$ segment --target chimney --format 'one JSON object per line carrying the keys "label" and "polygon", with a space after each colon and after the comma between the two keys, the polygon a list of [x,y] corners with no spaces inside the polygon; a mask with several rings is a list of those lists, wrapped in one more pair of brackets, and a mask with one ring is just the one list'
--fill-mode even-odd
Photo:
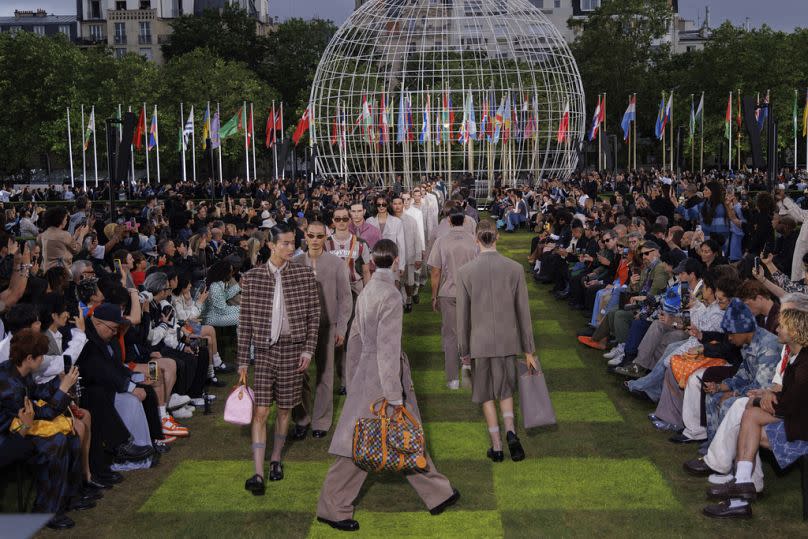
{"label": "chimney", "polygon": [[706,28],[710,28],[710,7],[708,4],[705,8],[705,21],[704,25]]}

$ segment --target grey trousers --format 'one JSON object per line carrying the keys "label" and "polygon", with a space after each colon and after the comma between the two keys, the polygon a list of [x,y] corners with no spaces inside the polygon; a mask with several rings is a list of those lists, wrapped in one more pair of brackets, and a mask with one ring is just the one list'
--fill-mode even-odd
{"label": "grey trousers", "polygon": [[336,327],[333,325],[320,328],[317,346],[314,357],[316,372],[315,388],[312,392],[311,382],[308,371],[304,373],[303,382],[302,402],[293,411],[294,419],[297,425],[306,426],[310,424],[313,430],[328,431],[332,425],[333,415],[333,401]]}
{"label": "grey trousers", "polygon": [[135,445],[142,446],[151,446],[152,444],[147,418],[141,402],[136,396],[131,393],[116,393],[114,403],[115,409],[132,436]]}
{"label": "grey trousers", "polygon": [[653,322],[640,343],[638,350],[638,356],[633,362],[651,371],[661,358],[665,350],[670,343],[685,340],[689,334],[657,320]]}
{"label": "grey trousers", "polygon": [[456,298],[439,296],[437,304],[441,317],[441,336],[442,346],[445,358],[445,372],[447,381],[459,380],[459,368],[460,360],[459,349],[457,339],[457,333]]}
{"label": "grey trousers", "polygon": [[655,414],[658,418],[670,424],[683,428],[682,412],[684,397],[684,391],[679,385],[671,369],[666,368],[662,391]]}
{"label": "grey trousers", "polygon": [[[366,478],[368,473],[356,466],[350,458],[337,456],[326,476],[317,505],[317,516],[332,521],[339,521],[352,518],[354,510],[354,503]],[[434,508],[452,496],[453,491],[448,479],[436,470],[434,463],[427,453],[427,471],[404,474],[407,480],[425,504],[428,509]]]}

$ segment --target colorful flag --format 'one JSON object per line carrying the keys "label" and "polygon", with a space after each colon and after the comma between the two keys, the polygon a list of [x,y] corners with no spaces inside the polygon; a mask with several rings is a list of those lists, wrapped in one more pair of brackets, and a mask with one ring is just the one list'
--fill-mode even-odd
{"label": "colorful flag", "polygon": [[206,107],[205,113],[203,119],[203,132],[202,134],[203,150],[207,150],[207,140],[210,136],[211,132],[210,117],[210,109],[209,104]]}
{"label": "colorful flag", "polygon": [[218,131],[219,139],[223,140],[237,134],[240,129],[243,110],[243,106],[235,115],[221,126]]}
{"label": "colorful flag", "polygon": [[305,132],[308,131],[310,123],[310,109],[311,108],[307,107],[304,112],[298,123],[292,137],[293,145],[297,145]]}
{"label": "colorful flag", "polygon": [[142,141],[144,133],[145,112],[145,108],[143,106],[140,110],[138,118],[137,123],[133,137],[132,143],[138,151],[142,148]]}
{"label": "colorful flag", "polygon": [[332,126],[332,130],[330,142],[332,146],[337,143],[340,139],[339,128],[339,116],[340,118],[339,100],[337,103],[337,107]]}
{"label": "colorful flag", "polygon": [[408,91],[406,101],[406,108],[407,130],[408,141],[415,141],[415,133],[413,117],[412,112],[412,106],[411,95]]}
{"label": "colorful flag", "polygon": [[689,129],[688,136],[689,140],[693,140],[695,136],[696,126],[696,118],[693,97],[691,94],[691,106],[689,120]]}
{"label": "colorful flag", "polygon": [[388,108],[384,92],[382,92],[380,101],[379,112],[379,117],[380,133],[379,140],[380,144],[384,144],[388,143],[389,135]]}
{"label": "colorful flag", "polygon": [[192,106],[187,120],[186,121],[182,134],[182,141],[183,149],[187,149],[189,140],[193,137],[194,133],[194,127],[193,106]]}
{"label": "colorful flag", "polygon": [[490,126],[489,111],[489,101],[487,95],[483,100],[481,117],[480,130],[483,136],[487,136],[488,141],[490,142],[490,136],[488,136],[488,130]]}
{"label": "colorful flag", "polygon": [[702,116],[704,108],[704,93],[703,91],[699,103],[696,109],[695,116],[696,120],[699,120]]}
{"label": "colorful flag", "polygon": [[741,101],[740,95],[740,91],[738,91],[737,98],[737,109],[736,122],[738,130],[738,134],[740,135],[740,129],[742,125]]}
{"label": "colorful flag", "polygon": [[149,134],[147,147],[147,151],[159,145],[158,125],[157,116],[156,106],[152,117],[150,126],[149,130]]}
{"label": "colorful flag", "polygon": [[267,120],[265,130],[266,134],[265,147],[270,149],[273,145],[275,140],[275,131],[277,119],[276,118],[276,114],[274,101]]}
{"label": "colorful flag", "polygon": [[767,90],[762,106],[759,106],[758,110],[756,110],[758,129],[759,132],[762,132],[766,121],[768,116],[769,110],[770,92]]}
{"label": "colorful flag", "polygon": [[564,109],[557,133],[557,142],[562,143],[567,140],[569,125],[570,115],[570,111],[569,102],[567,102]]}
{"label": "colorful flag", "polygon": [[397,123],[397,130],[396,143],[402,143],[406,141],[407,137],[406,128],[407,130],[406,114],[405,99],[403,89],[400,93],[400,99]]}
{"label": "colorful flag", "polygon": [[495,114],[493,140],[494,144],[498,143],[501,137],[502,128],[504,124],[505,104],[505,99],[504,95],[501,99],[500,104]]}
{"label": "colorful flag", "polygon": [[804,137],[808,136],[808,91],[806,91],[806,98],[805,107],[803,113],[802,122],[803,120],[802,136]]}
{"label": "colorful flag", "polygon": [[511,98],[508,92],[506,95],[505,105],[503,111],[503,133],[502,138],[503,142],[507,142],[511,135],[512,123]]}
{"label": "colorful flag", "polygon": [[221,143],[220,128],[220,121],[219,112],[217,111],[214,115],[213,119],[211,123],[211,133],[210,137],[211,141],[211,148],[213,149],[220,148]]}
{"label": "colorful flag", "polygon": [[655,135],[657,139],[661,140],[664,134],[665,126],[667,120],[665,112],[666,110],[666,103],[664,93],[661,101],[655,126]]}
{"label": "colorful flag", "polygon": [[621,123],[621,127],[623,131],[624,135],[624,140],[628,140],[630,133],[631,122],[636,122],[636,96],[632,95],[630,98],[628,106],[625,112]]}
{"label": "colorful flag", "polygon": [[428,93],[426,96],[425,107],[423,112],[423,116],[421,133],[419,137],[419,142],[423,144],[431,142],[430,108],[430,96]]}
{"label": "colorful flag", "polygon": [[88,148],[95,130],[95,124],[94,107],[93,107],[90,114],[89,118],[84,135],[83,145],[83,149],[86,151]]}
{"label": "colorful flag", "polygon": [[593,114],[592,125],[590,131],[588,135],[588,140],[591,142],[597,137],[601,121],[602,114],[601,113],[601,96],[598,96],[597,104]]}
{"label": "colorful flag", "polygon": [[468,102],[468,117],[467,136],[472,140],[477,140],[477,126],[476,122],[474,106],[473,95],[471,91],[469,91]]}
{"label": "colorful flag", "polygon": [[732,119],[732,92],[730,92],[727,105],[725,117],[725,137],[729,138],[731,137],[731,133],[732,125],[731,127]]}
{"label": "colorful flag", "polygon": [[453,112],[450,112],[451,106],[451,98],[447,90],[445,91],[443,96],[442,119],[442,135],[441,137],[443,141],[449,141],[451,138],[451,126],[453,122]]}

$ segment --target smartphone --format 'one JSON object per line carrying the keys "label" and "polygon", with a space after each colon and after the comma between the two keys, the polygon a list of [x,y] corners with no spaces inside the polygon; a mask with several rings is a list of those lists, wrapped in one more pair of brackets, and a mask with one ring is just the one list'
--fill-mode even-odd
{"label": "smartphone", "polygon": [[159,371],[157,361],[153,360],[148,362],[148,370],[150,379],[155,383],[158,379],[159,375]]}
{"label": "smartphone", "polygon": [[754,270],[756,274],[759,271],[760,267],[760,257],[755,257],[754,260]]}
{"label": "smartphone", "polygon": [[122,268],[122,264],[120,259],[114,259],[114,268],[115,272],[122,275],[123,273]]}
{"label": "smartphone", "polygon": [[622,255],[624,256],[628,256],[630,249],[628,248],[623,248],[622,251]]}

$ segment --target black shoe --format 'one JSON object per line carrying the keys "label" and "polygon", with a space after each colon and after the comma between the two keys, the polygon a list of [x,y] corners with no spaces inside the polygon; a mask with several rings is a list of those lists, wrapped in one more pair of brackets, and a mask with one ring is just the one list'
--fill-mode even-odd
{"label": "black shoe", "polygon": [[57,513],[47,524],[48,528],[56,530],[61,530],[70,529],[75,526],[75,522],[71,518],[67,516],[63,513]]}
{"label": "black shoe", "polygon": [[214,368],[214,372],[218,374],[228,374],[234,372],[236,370],[235,366],[223,363],[219,366]]}
{"label": "black shoe", "polygon": [[455,504],[460,498],[460,494],[458,490],[453,488],[453,492],[451,496],[443,502],[431,509],[429,511],[432,516],[436,516],[441,514],[448,508]]}
{"label": "black shoe", "polygon": [[690,460],[683,463],[684,470],[689,474],[694,476],[705,477],[716,472],[709,467],[704,461],[704,457],[701,457],[696,459]]}
{"label": "black shoe", "polygon": [[686,444],[703,442],[705,440],[698,440],[690,438],[683,434],[679,434],[669,438],[669,441],[676,444]]}
{"label": "black shoe", "polygon": [[282,463],[279,461],[271,461],[270,466],[269,481],[277,481],[282,480],[284,476]]}
{"label": "black shoe", "polygon": [[[419,294],[416,294],[412,296],[412,302],[415,304],[419,304],[420,300]],[[358,527],[357,528],[358,530]]]}
{"label": "black shoe", "polygon": [[309,427],[308,425],[304,426],[299,425],[295,425],[295,426],[292,432],[289,436],[290,439],[296,441],[301,441],[305,439],[308,431]]}
{"label": "black shoe", "polygon": [[708,517],[721,519],[742,518],[751,518],[752,514],[751,505],[748,503],[740,507],[733,508],[730,506],[731,502],[727,500],[717,504],[709,505],[703,508],[703,514]]}
{"label": "black shoe", "polygon": [[90,487],[82,486],[79,490],[80,495],[82,499],[88,499],[86,500],[96,501],[102,499],[104,496],[102,490],[96,489]]}
{"label": "black shoe", "polygon": [[487,450],[487,457],[494,462],[503,462],[504,458],[504,452],[500,450],[495,452],[492,447]]}
{"label": "black shoe", "polygon": [[130,441],[118,447],[115,455],[118,460],[127,461],[137,461],[142,460],[152,455],[154,451],[151,446],[141,446],[135,445],[133,441]]}
{"label": "black shoe", "polygon": [[93,480],[109,486],[110,489],[113,485],[121,483],[124,479],[123,475],[117,472],[109,470],[109,471],[100,473],[94,476]]}
{"label": "black shoe", "polygon": [[96,477],[92,477],[89,481],[84,481],[83,486],[84,488],[96,490],[102,490],[111,489],[113,485],[97,481]]}
{"label": "black shoe", "polygon": [[312,430],[312,434],[313,438],[319,439],[323,438],[327,436],[328,432],[323,430]]}
{"label": "black shoe", "polygon": [[412,304],[408,303],[406,304],[404,304],[404,313],[411,313],[413,309]]}
{"label": "black shoe", "polygon": [[164,454],[170,452],[171,448],[168,444],[161,440],[155,440],[153,444],[154,449],[156,453],[160,454]]}
{"label": "black shoe", "polygon": [[506,435],[506,439],[508,444],[509,452],[513,461],[517,462],[525,459],[525,453],[517,435],[513,432],[508,431]]}
{"label": "black shoe", "polygon": [[255,474],[245,482],[245,490],[250,491],[253,495],[257,496],[261,496],[265,494],[265,484],[263,479],[259,474]]}
{"label": "black shoe", "polygon": [[340,386],[337,393],[339,393],[337,394],[343,396],[347,395],[347,391],[345,386],[343,385],[341,386]]}
{"label": "black shoe", "polygon": [[74,500],[69,506],[68,511],[79,511],[91,509],[97,506],[94,500],[89,499],[89,497],[82,497]]}
{"label": "black shoe", "polygon": [[209,378],[206,381],[206,385],[221,388],[221,387],[225,387],[227,384],[223,381],[219,380],[218,378],[214,376],[215,377]]}
{"label": "black shoe", "polygon": [[343,520],[339,521],[332,521],[318,516],[317,519],[320,522],[328,525],[337,530],[350,532],[359,530],[359,524],[356,520],[350,519]]}

